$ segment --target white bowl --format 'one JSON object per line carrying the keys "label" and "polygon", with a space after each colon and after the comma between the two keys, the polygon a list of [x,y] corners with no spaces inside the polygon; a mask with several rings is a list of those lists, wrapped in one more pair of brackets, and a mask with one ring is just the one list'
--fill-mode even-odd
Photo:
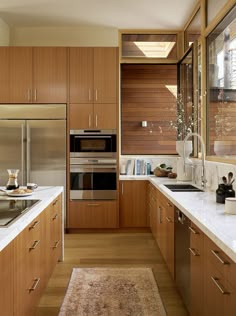
{"label": "white bowl", "polygon": [[236,198],[232,197],[229,197],[225,199],[225,213],[231,214],[235,214],[236,216]]}

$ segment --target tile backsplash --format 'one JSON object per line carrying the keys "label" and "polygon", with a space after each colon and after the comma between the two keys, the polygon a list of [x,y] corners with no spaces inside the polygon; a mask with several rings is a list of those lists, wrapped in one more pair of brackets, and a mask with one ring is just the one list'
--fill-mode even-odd
{"label": "tile backsplash", "polygon": [[[217,188],[219,183],[222,183],[222,177],[225,176],[227,177],[228,173],[231,172],[233,173],[233,178],[236,178],[236,164],[221,163],[219,162],[205,161],[207,183],[206,184],[207,189],[214,192]],[[178,156],[120,156],[120,171],[124,171],[126,164],[129,159],[134,161],[134,163],[136,159],[144,160],[147,164],[148,161],[151,165],[151,169],[152,171],[160,164],[164,163],[169,166],[173,166],[173,171],[176,172],[177,160]],[[201,185],[201,160],[197,159],[192,159],[193,165],[194,166],[193,171],[193,180],[197,185]],[[236,190],[236,180],[233,184],[234,190]]]}

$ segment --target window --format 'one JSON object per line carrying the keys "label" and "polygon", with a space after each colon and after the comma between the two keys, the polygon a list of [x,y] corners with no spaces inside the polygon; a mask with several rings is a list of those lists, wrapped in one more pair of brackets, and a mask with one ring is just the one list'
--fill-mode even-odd
{"label": "window", "polygon": [[207,120],[208,124],[207,147],[207,154],[211,156],[227,157],[232,158],[236,158],[236,72],[236,5],[208,36],[207,41],[207,85],[208,89],[207,94]]}
{"label": "window", "polygon": [[121,55],[122,59],[130,58],[137,59],[177,59],[177,34],[157,34],[153,33],[147,34],[139,33],[135,33],[129,32],[131,33],[125,33],[121,34],[121,40],[122,50]]}

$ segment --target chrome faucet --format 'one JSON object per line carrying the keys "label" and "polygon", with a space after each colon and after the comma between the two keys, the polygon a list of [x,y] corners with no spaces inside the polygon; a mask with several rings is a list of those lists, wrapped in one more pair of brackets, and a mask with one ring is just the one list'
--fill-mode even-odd
{"label": "chrome faucet", "polygon": [[186,159],[185,150],[185,146],[186,142],[190,137],[195,136],[199,139],[201,144],[202,162],[202,168],[201,181],[201,185],[204,189],[207,181],[205,174],[205,148],[203,140],[201,136],[197,133],[189,133],[189,135],[188,133],[184,139],[184,144],[183,148],[184,156],[184,168],[185,170]]}

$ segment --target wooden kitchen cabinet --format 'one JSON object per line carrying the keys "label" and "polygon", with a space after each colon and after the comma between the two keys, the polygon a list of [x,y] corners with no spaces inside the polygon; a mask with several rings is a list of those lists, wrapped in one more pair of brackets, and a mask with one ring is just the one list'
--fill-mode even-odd
{"label": "wooden kitchen cabinet", "polygon": [[1,70],[0,79],[0,103],[66,103],[67,99],[67,48],[59,47],[0,47],[0,66]]}
{"label": "wooden kitchen cabinet", "polygon": [[155,186],[150,183],[148,183],[148,202],[147,200],[148,206],[148,211],[150,218],[150,227],[155,240],[157,240],[157,225],[158,217],[157,219],[158,211],[157,199],[158,197],[158,191],[155,187]]}
{"label": "wooden kitchen cabinet", "polygon": [[41,216],[39,216],[23,230],[15,240],[15,248],[16,250],[14,266],[15,264],[14,272],[15,270],[14,291],[14,315],[24,316],[28,316],[34,315],[36,305],[40,297],[42,288],[40,283],[42,278],[41,273],[41,259],[40,250],[41,252],[40,245],[41,239],[40,228],[42,224],[41,221]]}
{"label": "wooden kitchen cabinet", "polygon": [[196,316],[203,315],[204,299],[204,292],[203,294],[204,286],[204,235],[202,231],[193,223],[191,223],[190,228],[190,246],[189,251],[190,249],[190,304],[191,316]]}
{"label": "wooden kitchen cabinet", "polygon": [[134,180],[129,180],[125,181],[120,181],[120,226],[121,228],[142,227],[149,227],[149,217],[147,203],[147,181],[139,180],[138,181]]}
{"label": "wooden kitchen cabinet", "polygon": [[13,309],[14,303],[13,298],[13,294],[14,282],[13,284],[14,268],[13,262],[14,256],[13,258],[14,252],[13,254],[14,249],[13,242],[11,242],[7,247],[0,251],[0,302],[1,310],[0,314],[2,315],[9,316],[13,315]]}
{"label": "wooden kitchen cabinet", "polygon": [[224,315],[231,316],[235,315],[236,305],[236,264],[217,246],[206,235],[204,238],[204,254],[205,258],[204,265],[204,315],[215,315],[213,316]]}
{"label": "wooden kitchen cabinet", "polygon": [[96,128],[103,129],[116,129],[117,107],[117,85],[118,63],[118,50],[114,47],[99,47],[93,48],[77,47],[69,49],[70,70],[69,73],[69,90],[70,112],[70,129],[77,129]]}
{"label": "wooden kitchen cabinet", "polygon": [[175,272],[174,263],[174,211],[175,209],[173,204],[159,191],[158,198],[158,216],[157,237],[157,241],[162,254],[164,259],[171,274],[174,279],[174,270]]}
{"label": "wooden kitchen cabinet", "polygon": [[76,229],[87,228],[91,229],[96,228],[118,228],[118,219],[117,204],[116,200],[85,200],[83,201],[70,201],[70,205],[68,217],[69,217],[68,224],[68,228]]}
{"label": "wooden kitchen cabinet", "polygon": [[116,129],[116,103],[108,104],[92,104],[86,103],[84,104],[70,104],[70,129],[88,129],[92,128],[103,129]]}
{"label": "wooden kitchen cabinet", "polygon": [[97,47],[93,48],[83,47],[71,47],[69,50],[69,99],[70,103],[117,103],[117,84],[118,62],[118,49],[115,47]]}

